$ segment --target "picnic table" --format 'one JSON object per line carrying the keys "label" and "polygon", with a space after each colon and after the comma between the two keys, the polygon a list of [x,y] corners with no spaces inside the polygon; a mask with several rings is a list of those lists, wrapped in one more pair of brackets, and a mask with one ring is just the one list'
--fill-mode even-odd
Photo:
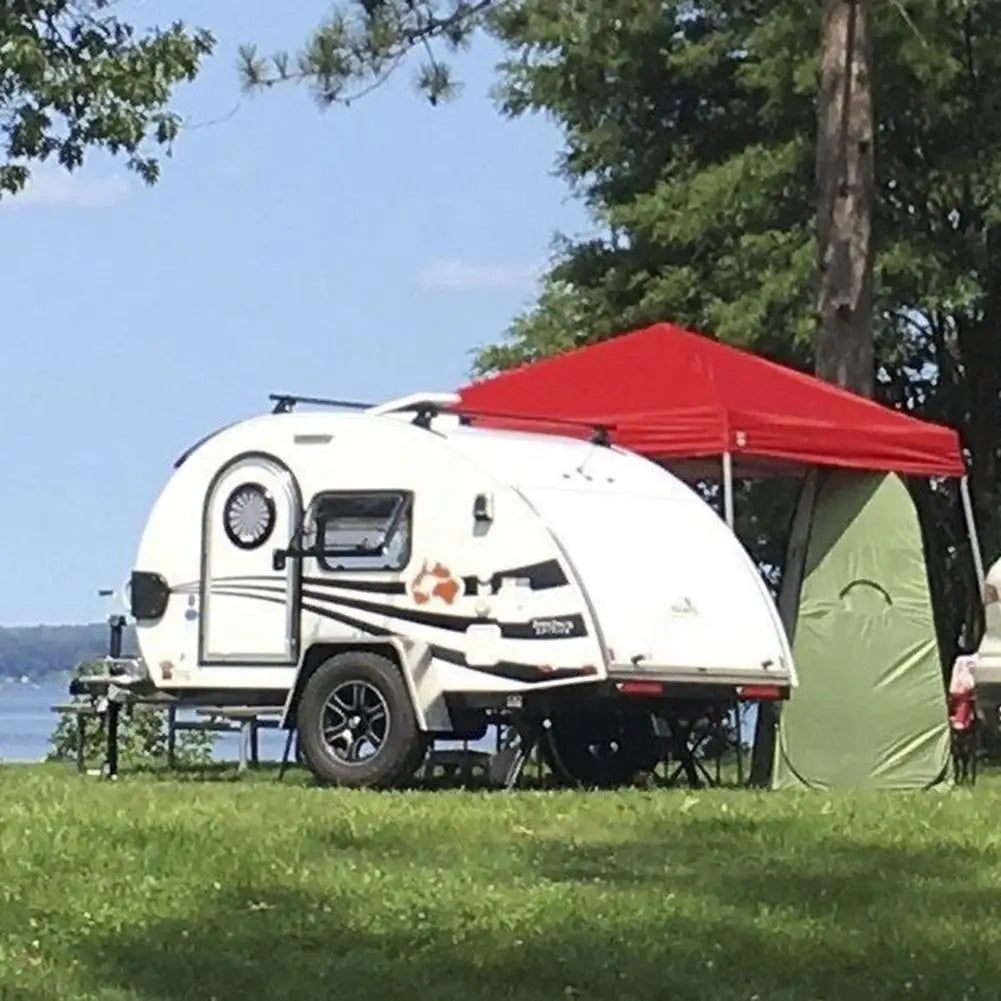
{"label": "picnic table", "polygon": [[[167,712],[167,766],[174,769],[176,762],[176,736],[179,731],[234,732],[240,734],[238,767],[240,771],[259,764],[259,730],[279,728],[283,706],[215,706],[193,705],[167,698],[154,697],[135,700],[134,704]],[[50,707],[52,711],[75,717],[77,730],[76,763],[78,771],[85,771],[85,751],[88,722],[93,719],[104,720],[107,708],[91,699],[56,704]],[[177,719],[178,711],[194,709],[196,719]]]}

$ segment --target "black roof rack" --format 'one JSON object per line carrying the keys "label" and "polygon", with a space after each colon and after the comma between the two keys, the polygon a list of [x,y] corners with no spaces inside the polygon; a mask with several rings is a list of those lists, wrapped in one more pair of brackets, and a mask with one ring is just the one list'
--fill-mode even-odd
{"label": "black roof rack", "polygon": [[612,441],[610,432],[617,430],[618,425],[614,423],[600,422],[585,418],[564,418],[548,415],[521,413],[465,408],[460,406],[452,409],[462,424],[469,425],[478,417],[522,422],[527,424],[538,423],[571,428],[587,428],[591,430],[590,442],[608,447]]}
{"label": "black roof rack", "polygon": [[[547,415],[537,415],[467,408],[460,405],[444,405],[436,403],[422,403],[416,407],[417,412],[413,423],[429,428],[431,419],[441,413],[453,414],[465,426],[471,425],[477,417],[513,420],[530,424],[534,422],[580,428],[591,429],[590,441],[594,444],[608,447],[611,443],[611,432],[617,429],[616,423],[599,422],[585,418],[563,418]],[[375,404],[327,398],[303,396],[291,394],[270,394],[268,399],[274,403],[272,414],[291,412],[298,403],[356,410],[374,409]]]}
{"label": "black roof rack", "polygon": [[311,405],[328,406],[346,409],[365,410],[375,405],[373,404],[360,402],[317,397],[302,396],[293,394],[270,394],[268,399],[275,404],[271,413],[284,413],[291,412],[297,404],[301,403]]}

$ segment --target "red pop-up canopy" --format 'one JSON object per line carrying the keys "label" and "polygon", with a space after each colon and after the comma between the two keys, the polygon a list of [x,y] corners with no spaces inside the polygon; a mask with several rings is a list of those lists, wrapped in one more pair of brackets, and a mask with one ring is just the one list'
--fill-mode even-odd
{"label": "red pop-up canopy", "polygon": [[480,424],[587,435],[590,426],[605,426],[611,441],[661,462],[731,454],[734,461],[830,466],[919,475],[963,476],[965,471],[958,434],[950,428],[912,418],[823,381],[670,324],[658,325],[508,371],[462,388],[460,410]]}

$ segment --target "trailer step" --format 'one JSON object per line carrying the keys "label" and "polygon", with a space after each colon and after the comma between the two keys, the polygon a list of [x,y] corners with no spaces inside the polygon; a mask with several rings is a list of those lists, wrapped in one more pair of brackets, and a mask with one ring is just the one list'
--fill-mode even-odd
{"label": "trailer step", "polygon": [[491,785],[511,790],[517,782],[525,764],[538,743],[540,732],[538,725],[519,720],[511,726],[500,750],[491,756],[488,771],[488,780]]}

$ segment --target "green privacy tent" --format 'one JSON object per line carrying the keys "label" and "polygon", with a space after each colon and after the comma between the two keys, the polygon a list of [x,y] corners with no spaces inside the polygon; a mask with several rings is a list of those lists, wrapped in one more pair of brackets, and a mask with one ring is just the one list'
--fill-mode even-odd
{"label": "green privacy tent", "polygon": [[781,711],[771,787],[918,789],[949,782],[949,732],[945,694],[921,531],[917,513],[905,484],[895,475],[833,470],[813,472],[807,476],[793,523],[779,608],[791,638],[801,685]]}

